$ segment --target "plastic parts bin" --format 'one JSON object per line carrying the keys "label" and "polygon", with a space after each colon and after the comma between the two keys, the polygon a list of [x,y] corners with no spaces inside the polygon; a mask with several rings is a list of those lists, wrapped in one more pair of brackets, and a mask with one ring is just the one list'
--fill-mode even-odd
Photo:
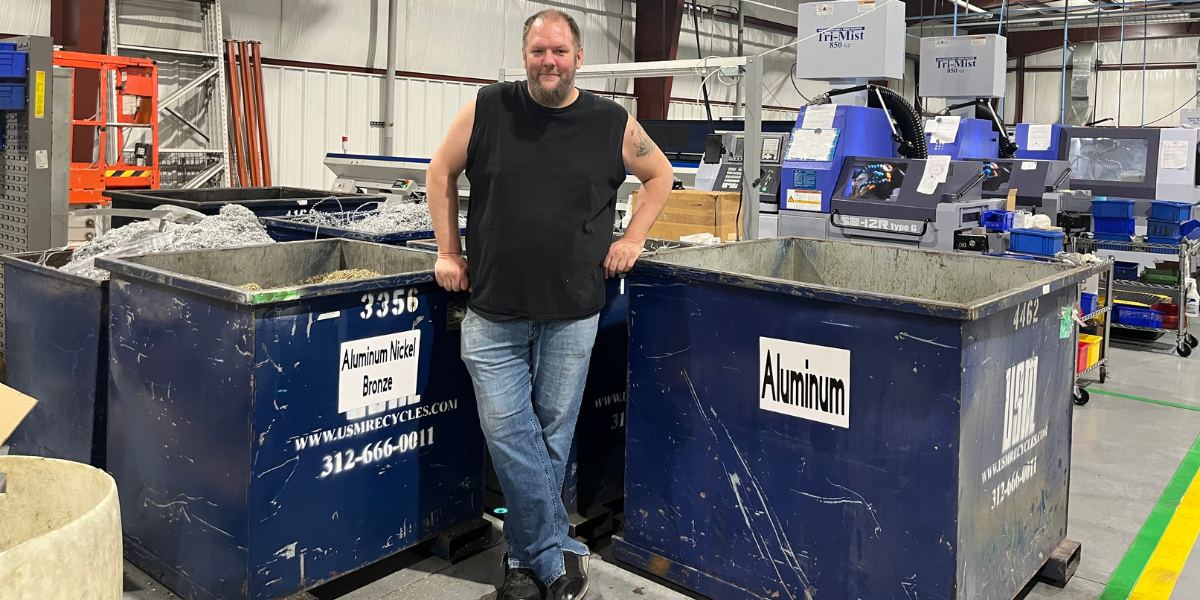
{"label": "plastic parts bin", "polygon": [[28,53],[23,51],[0,49],[0,78],[27,78],[27,59]]}
{"label": "plastic parts bin", "polygon": [[1162,269],[1145,268],[1142,273],[1142,278],[1145,282],[1163,285],[1179,285],[1179,272]]}
{"label": "plastic parts bin", "polygon": [[[1163,313],[1162,322],[1162,327],[1166,329],[1177,329],[1180,315],[1179,305],[1172,303],[1158,303],[1152,307],[1152,309]],[[1187,327],[1187,319],[1185,314],[1184,326]]]}
{"label": "plastic parts bin", "polygon": [[[229,204],[243,205],[260,217],[284,216],[316,212],[336,212],[351,211],[368,204],[379,204],[386,201],[386,196],[354,194],[288,187],[259,187],[255,188],[210,188],[179,190],[105,190],[104,195],[112,200],[111,207],[129,209],[152,209],[161,205],[173,205],[191,209],[207,215],[217,214],[222,206]],[[126,217],[112,217],[112,227],[118,227],[134,220]]]}
{"label": "plastic parts bin", "polygon": [[1168,237],[1177,240],[1182,237],[1181,230],[1181,222],[1177,221],[1161,220],[1152,218],[1147,220],[1147,235],[1151,237]]}
{"label": "plastic parts bin", "polygon": [[23,84],[18,84],[4,83],[0,82],[0,110],[24,110],[26,106],[26,86]]}
{"label": "plastic parts bin", "polygon": [[64,459],[105,468],[108,367],[108,301],[109,283],[60,271],[74,253],[69,250],[50,253],[37,252],[1,256],[3,263],[8,385],[21,392],[41,400],[14,432],[9,442],[14,453]]}
{"label": "plastic parts bin", "polygon": [[1053,256],[1063,250],[1063,242],[1065,235],[1062,231],[1027,229],[1013,229],[1010,233],[1009,250],[1013,252],[1019,252],[1047,256]]}
{"label": "plastic parts bin", "polygon": [[[1151,244],[1169,246],[1178,246],[1182,239],[1178,237],[1156,236],[1151,236],[1146,236],[1146,241]],[[1161,253],[1168,253],[1170,252],[1157,250],[1152,249],[1152,252]]]}
{"label": "plastic parts bin", "polygon": [[1085,293],[1081,293],[1081,315],[1087,315],[1093,313],[1098,309],[1098,295],[1084,292]]}
{"label": "plastic parts bin", "polygon": [[[432,276],[436,256],[404,248],[344,240],[324,240],[215,250],[164,253],[119,259],[97,259],[97,266],[110,271],[109,469],[120,489],[126,557],[188,600],[219,598],[278,598],[292,595],[432,538],[443,539],[461,527],[491,531],[482,517],[484,443],[469,377],[459,355],[459,329],[467,297],[442,290]],[[369,269],[383,276],[292,287],[289,283],[343,269]],[[251,292],[238,286],[254,282],[267,289]]]}
{"label": "plastic parts bin", "polygon": [[1080,340],[1077,344],[1076,373],[1080,373],[1087,369],[1088,365],[1090,344]]}
{"label": "plastic parts bin", "polygon": [[[1129,243],[1131,240],[1131,236],[1124,234],[1115,234],[1099,232],[1094,232],[1093,236],[1095,240],[1101,240],[1105,241]],[[1126,247],[1114,246],[1108,249],[1129,249]],[[1105,247],[1101,245],[1096,247],[1100,249],[1105,249]]]}
{"label": "plastic parts bin", "polygon": [[1115,305],[1116,314],[1115,322],[1125,325],[1143,327],[1148,327],[1159,328],[1163,327],[1163,313],[1156,310],[1120,304]]}
{"label": "plastic parts bin", "polygon": [[1134,200],[1102,197],[1096,197],[1091,202],[1092,216],[1095,218],[1133,218]]}
{"label": "plastic parts bin", "polygon": [[1190,203],[1160,200],[1151,201],[1151,209],[1150,218],[1157,220],[1171,221],[1177,224],[1190,219],[1194,205]]}
{"label": "plastic parts bin", "polygon": [[1081,333],[1079,336],[1079,340],[1089,344],[1089,352],[1087,360],[1087,366],[1090,367],[1098,362],[1103,338],[1096,335],[1090,335]]}
{"label": "plastic parts bin", "polygon": [[1135,230],[1135,219],[1122,217],[1118,218],[1112,218],[1096,217],[1092,219],[1095,233],[1119,234],[1130,236],[1134,234]]}
{"label": "plastic parts bin", "polygon": [[715,600],[826,597],[833,600],[922,598],[1011,600],[1064,541],[1070,469],[1071,402],[1077,347],[1071,316],[1078,302],[1079,284],[1108,265],[1086,267],[802,238],[780,238],[663,252],[637,263],[631,272],[625,521],[623,534],[613,538],[613,556]]}
{"label": "plastic parts bin", "polygon": [[16,50],[16,43],[0,43],[0,51],[12,51]]}
{"label": "plastic parts bin", "polygon": [[1137,262],[1115,261],[1114,266],[1114,278],[1120,280],[1138,280],[1138,273],[1140,266]]}
{"label": "plastic parts bin", "polygon": [[989,231],[1007,232],[1013,228],[1014,214],[1012,211],[997,211],[989,210],[983,212],[981,223],[982,227]]}

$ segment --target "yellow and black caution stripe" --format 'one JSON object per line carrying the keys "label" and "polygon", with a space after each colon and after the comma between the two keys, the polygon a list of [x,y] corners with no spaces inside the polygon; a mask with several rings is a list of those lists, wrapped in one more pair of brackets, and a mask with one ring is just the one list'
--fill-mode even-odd
{"label": "yellow and black caution stripe", "polygon": [[153,172],[149,170],[110,170],[105,173],[105,177],[116,177],[120,178],[137,177],[150,177]]}

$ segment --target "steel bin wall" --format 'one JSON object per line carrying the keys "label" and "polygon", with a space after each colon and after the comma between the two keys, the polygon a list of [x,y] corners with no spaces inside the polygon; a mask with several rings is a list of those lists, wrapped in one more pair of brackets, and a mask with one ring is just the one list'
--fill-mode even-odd
{"label": "steel bin wall", "polygon": [[108,283],[59,271],[58,267],[68,263],[74,251],[39,252],[3,256],[6,300],[7,362],[8,385],[38,400],[32,412],[17,428],[9,440],[13,453],[71,460],[104,468],[108,369]]}
{"label": "steel bin wall", "polygon": [[[208,251],[167,253],[96,262],[111,272],[109,469],[118,483],[128,558],[187,599],[277,598],[310,588],[482,516],[483,443],[470,382],[459,356],[458,330],[464,298],[441,290],[432,279],[433,256],[402,248],[339,239]],[[349,396],[339,379],[372,351],[365,340],[381,336],[384,349],[395,338],[414,341],[408,351],[386,353],[393,361],[416,360],[414,387],[405,388],[396,375],[395,399],[343,412],[338,403]],[[364,268],[383,273],[384,277],[293,287],[270,288],[343,268]],[[257,282],[267,291],[245,291],[235,286]],[[363,385],[352,375],[350,390]]]}
{"label": "steel bin wall", "polygon": [[1089,269],[821,240],[785,238],[710,248],[670,251],[640,263],[630,276],[630,402],[627,420],[626,523],[613,555],[716,599],[815,597],[840,599],[1013,598],[1065,538],[1075,337],[1066,316]]}

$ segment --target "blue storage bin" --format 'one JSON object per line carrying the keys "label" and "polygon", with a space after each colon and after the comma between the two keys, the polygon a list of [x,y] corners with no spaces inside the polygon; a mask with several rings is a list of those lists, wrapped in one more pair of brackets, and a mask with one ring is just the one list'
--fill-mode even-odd
{"label": "blue storage bin", "polygon": [[1006,232],[1012,229],[1015,214],[1011,211],[1005,211],[989,210],[983,212],[981,226],[988,231],[993,231]]}
{"label": "blue storage bin", "polygon": [[0,78],[27,78],[26,68],[28,52],[19,52],[8,50],[0,50]]}
{"label": "blue storage bin", "polygon": [[1116,261],[1114,264],[1114,278],[1120,280],[1137,280],[1139,272],[1139,263],[1134,262]]}
{"label": "blue storage bin", "polygon": [[24,110],[26,105],[26,96],[25,91],[27,87],[23,84],[14,84],[0,83],[0,110]]}
{"label": "blue storage bin", "polygon": [[1151,201],[1151,211],[1150,218],[1159,220],[1172,221],[1178,223],[1190,219],[1193,207],[1192,203],[1160,200]]}
{"label": "blue storage bin", "polygon": [[1099,197],[1092,200],[1091,204],[1093,217],[1112,218],[1133,218],[1134,201],[1130,199],[1120,199],[1103,197]]}
{"label": "blue storage bin", "polygon": [[[1095,232],[1092,237],[1096,240],[1098,240],[1129,243],[1131,240],[1131,235],[1127,234],[1119,234],[1099,232]],[[1113,249],[1128,249],[1126,248],[1114,248]]]}
{"label": "blue storage bin", "polygon": [[1163,312],[1146,308],[1124,305],[1115,305],[1116,313],[1115,318],[1116,322],[1124,325],[1161,328],[1163,321]]}
{"label": "blue storage bin", "polygon": [[1135,231],[1135,219],[1131,217],[1120,217],[1116,218],[1100,217],[1093,217],[1093,230],[1098,233],[1119,234],[1127,236],[1133,235]]}
{"label": "blue storage bin", "polygon": [[1085,316],[1094,312],[1098,309],[1098,295],[1084,292],[1085,293],[1081,293],[1080,306],[1081,313]]}
{"label": "blue storage bin", "polygon": [[1147,237],[1160,237],[1171,238],[1176,242],[1182,237],[1181,232],[1181,223],[1173,220],[1162,220],[1154,218],[1147,219]]}
{"label": "blue storage bin", "polygon": [[16,51],[16,43],[0,43],[0,51]]}
{"label": "blue storage bin", "polygon": [[1062,251],[1065,234],[1061,231],[1053,231],[1030,229],[1014,229],[1010,231],[1009,251],[1040,255],[1052,256]]}

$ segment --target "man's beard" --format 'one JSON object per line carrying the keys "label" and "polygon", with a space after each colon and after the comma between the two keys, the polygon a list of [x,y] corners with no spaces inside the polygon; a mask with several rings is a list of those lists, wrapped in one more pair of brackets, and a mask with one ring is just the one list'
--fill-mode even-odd
{"label": "man's beard", "polygon": [[[532,78],[528,87],[531,97],[538,103],[544,106],[551,107],[559,107],[569,96],[574,86],[574,75],[569,76],[560,72],[557,84],[548,92],[536,78]],[[546,73],[537,73],[538,76],[548,74]]]}

